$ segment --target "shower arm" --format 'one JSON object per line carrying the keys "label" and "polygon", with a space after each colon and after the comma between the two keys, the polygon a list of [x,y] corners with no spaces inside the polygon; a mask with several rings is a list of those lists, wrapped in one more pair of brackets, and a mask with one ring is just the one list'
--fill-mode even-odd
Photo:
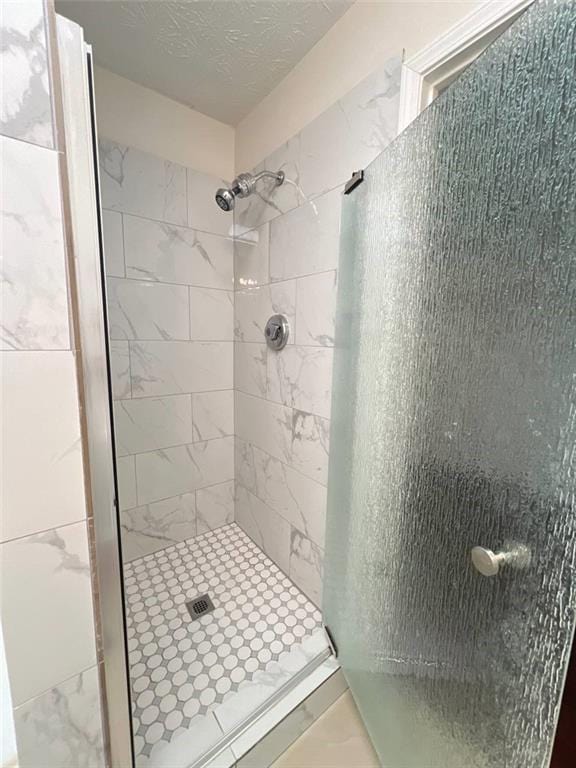
{"label": "shower arm", "polygon": [[247,197],[254,192],[258,181],[265,178],[270,178],[275,180],[277,186],[281,185],[285,179],[285,175],[283,171],[274,172],[265,170],[253,175],[249,173],[242,173],[233,181],[232,192],[239,197]]}
{"label": "shower arm", "polygon": [[254,183],[258,182],[260,179],[267,178],[272,178],[276,180],[277,185],[281,185],[284,181],[285,175],[283,171],[274,172],[265,170],[254,175],[253,178]]}

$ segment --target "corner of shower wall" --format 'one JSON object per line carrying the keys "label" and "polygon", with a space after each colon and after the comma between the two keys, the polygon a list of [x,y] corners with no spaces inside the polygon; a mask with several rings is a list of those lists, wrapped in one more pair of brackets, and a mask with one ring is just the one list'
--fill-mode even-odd
{"label": "corner of shower wall", "polygon": [[234,518],[233,403],[233,263],[232,219],[214,205],[214,192],[224,181],[102,137],[99,142],[111,361],[123,550],[125,562],[141,557],[231,522]]}
{"label": "corner of shower wall", "polygon": [[[320,605],[322,593],[334,332],[342,187],[353,171],[367,166],[397,135],[401,58],[400,52],[252,170],[284,170],[287,179],[281,187],[264,187],[262,193],[237,202],[234,212],[235,244],[234,356],[236,521],[316,605]],[[291,333],[288,345],[280,353],[268,349],[264,341],[264,326],[270,314],[283,313],[289,321]]]}

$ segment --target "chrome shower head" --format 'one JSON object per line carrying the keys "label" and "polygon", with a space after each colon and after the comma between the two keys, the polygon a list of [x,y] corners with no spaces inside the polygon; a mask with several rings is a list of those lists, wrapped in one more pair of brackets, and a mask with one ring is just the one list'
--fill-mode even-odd
{"label": "chrome shower head", "polygon": [[217,190],[215,197],[216,202],[223,211],[228,212],[234,209],[235,201],[235,196],[230,189],[221,188]]}
{"label": "chrome shower head", "polygon": [[230,188],[220,188],[216,191],[215,198],[217,205],[224,211],[228,212],[234,209],[236,197],[244,198],[249,196],[255,191],[256,183],[263,178],[273,178],[278,186],[284,182],[285,174],[281,171],[276,172],[264,171],[254,175],[247,173],[240,174],[232,183]]}

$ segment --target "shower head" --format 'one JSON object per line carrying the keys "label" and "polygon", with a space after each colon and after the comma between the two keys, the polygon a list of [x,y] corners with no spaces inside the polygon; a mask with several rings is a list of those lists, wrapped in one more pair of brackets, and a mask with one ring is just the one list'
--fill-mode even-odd
{"label": "shower head", "polygon": [[234,209],[236,197],[244,198],[249,196],[255,191],[256,183],[263,178],[273,178],[278,186],[284,182],[285,174],[281,171],[275,172],[267,171],[263,171],[257,174],[243,173],[234,179],[229,189],[220,188],[216,191],[215,198],[217,204],[222,210],[227,212]]}

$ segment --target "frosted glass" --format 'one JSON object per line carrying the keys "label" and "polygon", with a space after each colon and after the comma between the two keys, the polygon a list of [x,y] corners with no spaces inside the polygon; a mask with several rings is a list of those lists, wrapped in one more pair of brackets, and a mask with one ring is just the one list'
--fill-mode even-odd
{"label": "frosted glass", "polygon": [[[384,766],[391,768],[538,768],[547,765],[572,636],[576,603],[576,526],[575,503],[576,445],[576,3],[548,1],[535,4],[367,169],[365,181],[344,202],[338,306],[324,611],[355,697]],[[479,574],[470,563],[471,547],[505,548],[512,541],[528,545],[533,559],[525,571],[506,568],[490,579]]]}

